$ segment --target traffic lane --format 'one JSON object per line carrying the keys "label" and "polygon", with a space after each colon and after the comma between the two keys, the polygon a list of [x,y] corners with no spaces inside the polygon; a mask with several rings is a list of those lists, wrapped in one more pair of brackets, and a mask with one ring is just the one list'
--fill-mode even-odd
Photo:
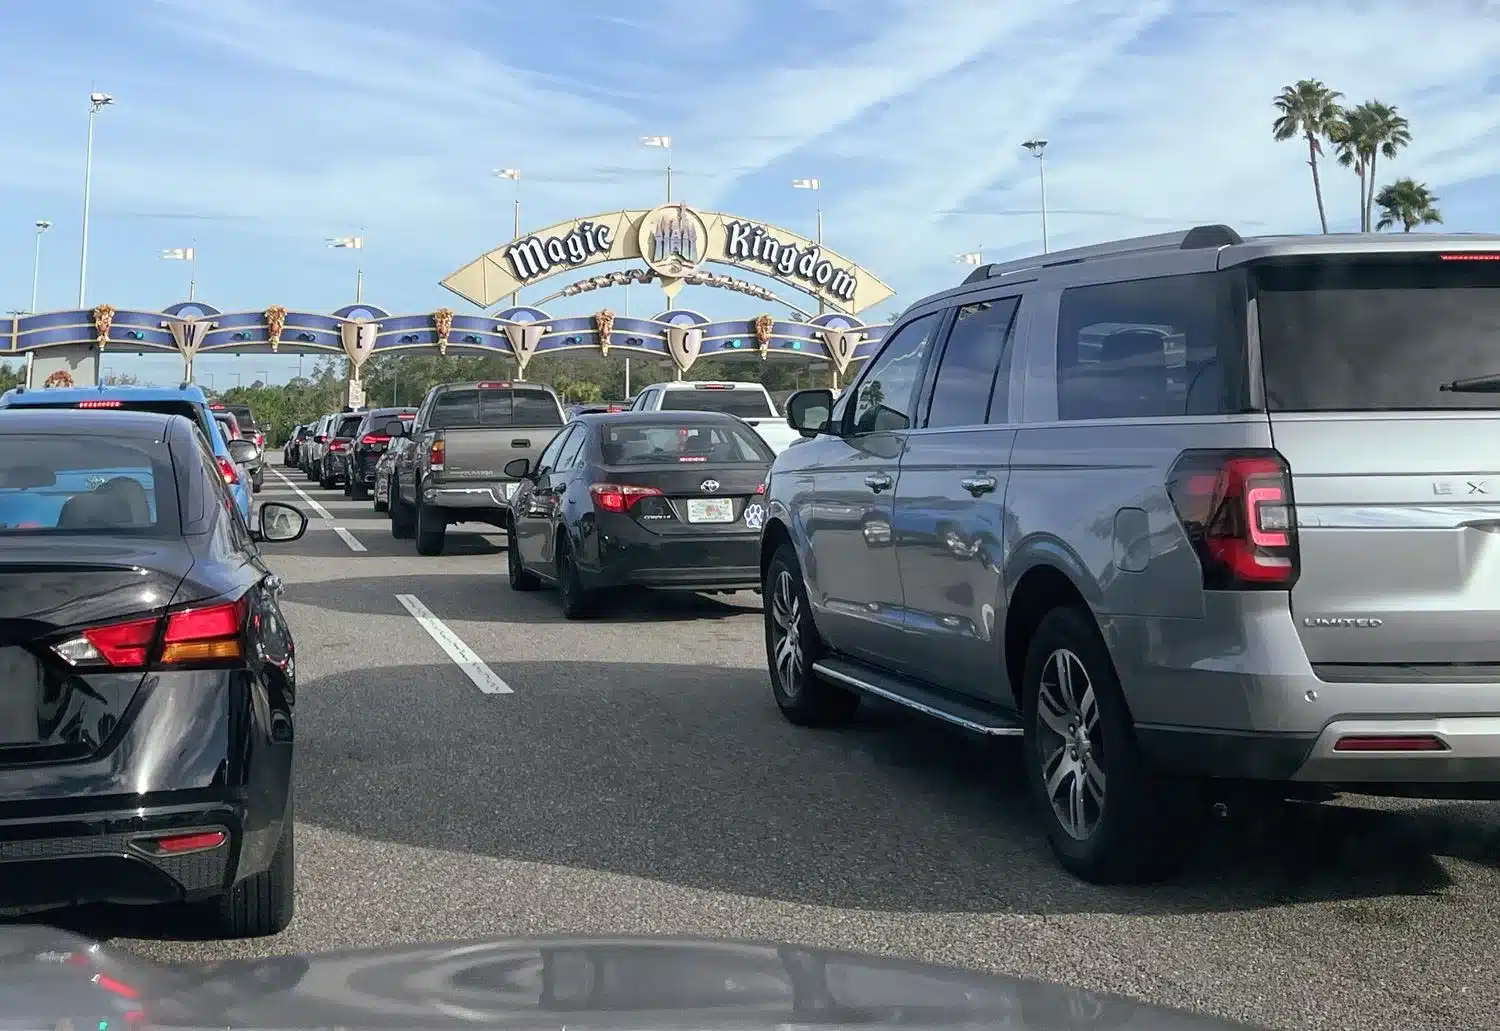
{"label": "traffic lane", "polygon": [[[1016,749],[979,743],[875,706],[852,729],[823,733],[788,727],[770,705],[755,609],[711,619],[670,621],[659,635],[634,619],[563,623],[549,594],[517,595],[461,559],[347,557],[294,562],[302,581],[287,591],[303,659],[303,710],[299,717],[299,918],[287,935],[262,943],[139,946],[162,955],[253,954],[416,939],[574,931],[744,935],[885,952],[1017,972],[1285,1026],[1408,1026],[1418,1017],[1468,1027],[1493,1010],[1495,842],[1489,807],[1436,805],[1299,808],[1240,815],[1215,825],[1184,878],[1161,888],[1103,890],[1078,884],[1054,867],[1020,796]],[[361,632],[356,602],[368,608],[379,590],[414,592],[515,686],[514,695],[484,696],[460,679],[430,641]]]}

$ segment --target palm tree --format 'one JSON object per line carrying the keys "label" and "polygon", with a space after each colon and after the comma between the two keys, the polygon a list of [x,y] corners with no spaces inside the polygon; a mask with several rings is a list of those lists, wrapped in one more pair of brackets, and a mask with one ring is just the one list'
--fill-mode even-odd
{"label": "palm tree", "polygon": [[1374,199],[1383,212],[1375,227],[1381,231],[1401,223],[1404,232],[1410,233],[1412,228],[1419,225],[1442,224],[1442,218],[1436,206],[1437,198],[1424,183],[1420,183],[1410,178],[1402,178],[1380,189]]}
{"label": "palm tree", "polygon": [[1300,135],[1306,139],[1309,151],[1309,160],[1322,232],[1328,234],[1328,224],[1321,189],[1318,158],[1322,152],[1321,141],[1327,134],[1329,127],[1339,122],[1342,113],[1338,102],[1342,94],[1332,90],[1319,80],[1300,80],[1293,85],[1287,86],[1272,100],[1279,113],[1273,124],[1273,136],[1279,141],[1289,140]]}
{"label": "palm tree", "polygon": [[1366,231],[1365,203],[1368,168],[1364,144],[1369,135],[1368,130],[1369,117],[1366,108],[1362,106],[1342,112],[1340,117],[1327,128],[1328,138],[1334,147],[1336,159],[1341,166],[1352,169],[1359,178],[1360,194],[1359,213],[1360,217],[1359,232]]}
{"label": "palm tree", "polygon": [[1364,206],[1364,221],[1366,232],[1371,229],[1373,208],[1375,201],[1375,175],[1378,156],[1393,160],[1401,149],[1409,145],[1412,139],[1408,120],[1399,114],[1396,108],[1378,101],[1371,101],[1361,106],[1366,110],[1365,137],[1364,141],[1368,164],[1369,187]]}
{"label": "palm tree", "polygon": [[1329,136],[1335,147],[1339,164],[1354,169],[1360,180],[1360,232],[1371,231],[1375,189],[1375,170],[1379,157],[1394,159],[1402,148],[1411,142],[1409,123],[1393,106],[1372,100],[1346,111],[1343,117],[1329,129]]}

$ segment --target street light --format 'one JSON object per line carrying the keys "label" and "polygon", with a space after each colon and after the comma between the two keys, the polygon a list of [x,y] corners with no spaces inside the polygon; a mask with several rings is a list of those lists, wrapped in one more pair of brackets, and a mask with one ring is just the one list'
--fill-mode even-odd
{"label": "street light", "polygon": [[37,308],[41,244],[42,237],[52,226],[52,221],[40,219],[34,223],[36,236],[35,245],[34,269],[30,308],[28,314],[34,314]]}
{"label": "street light", "polygon": [[660,148],[666,150],[666,173],[667,203],[671,204],[672,182],[672,138],[668,136],[644,136],[639,138],[641,144],[648,147]]}
{"label": "street light", "polygon": [[[810,190],[816,192],[820,190],[820,180],[816,178],[801,178],[792,180],[792,188]],[[822,245],[822,223],[821,204],[816,207],[816,244],[820,249]],[[819,301],[819,315],[823,314],[827,311],[825,304],[820,294]]]}
{"label": "street light", "polygon": [[[521,172],[516,169],[496,169],[492,171],[492,175],[497,178],[510,180],[516,183],[513,207],[513,242],[519,240],[520,230],[520,210],[519,185],[521,178]],[[519,305],[519,290],[512,292],[511,303],[513,307]]]}
{"label": "street light", "polygon": [[1044,153],[1048,142],[1045,138],[1034,138],[1023,142],[1022,146],[1028,150],[1038,161],[1041,196],[1041,217],[1043,250],[1045,255],[1048,251],[1047,212]]}
{"label": "street light", "polygon": [[92,161],[95,116],[98,111],[114,103],[114,99],[110,94],[99,92],[91,92],[90,96],[82,222],[80,264],[78,306],[81,310],[85,305],[91,189]]}

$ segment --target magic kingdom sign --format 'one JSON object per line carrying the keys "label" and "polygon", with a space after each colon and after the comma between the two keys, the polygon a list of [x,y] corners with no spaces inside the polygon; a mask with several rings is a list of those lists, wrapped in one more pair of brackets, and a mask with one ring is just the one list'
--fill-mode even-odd
{"label": "magic kingdom sign", "polygon": [[738,266],[778,280],[821,301],[834,310],[853,314],[886,300],[894,291],[862,267],[809,239],[775,226],[718,212],[700,212],[682,203],[671,203],[647,211],[631,210],[595,215],[555,225],[514,240],[470,262],[441,281],[442,285],[480,307],[489,307],[523,287],[566,272],[605,262],[640,260],[651,270],[670,299],[705,263]]}

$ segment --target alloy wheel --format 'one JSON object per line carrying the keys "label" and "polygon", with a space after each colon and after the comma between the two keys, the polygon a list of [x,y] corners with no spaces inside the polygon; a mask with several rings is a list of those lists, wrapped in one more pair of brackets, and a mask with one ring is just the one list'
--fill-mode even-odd
{"label": "alloy wheel", "polygon": [[803,655],[800,638],[802,611],[801,600],[790,572],[782,568],[778,573],[771,601],[772,639],[774,659],[783,694],[790,699],[796,697],[801,690],[803,674]]}
{"label": "alloy wheel", "polygon": [[1081,659],[1071,650],[1057,649],[1049,656],[1042,669],[1037,700],[1037,756],[1040,761],[1043,789],[1060,826],[1073,838],[1086,841],[1096,829],[1104,811],[1106,786],[1105,757],[1098,702],[1092,681]]}

